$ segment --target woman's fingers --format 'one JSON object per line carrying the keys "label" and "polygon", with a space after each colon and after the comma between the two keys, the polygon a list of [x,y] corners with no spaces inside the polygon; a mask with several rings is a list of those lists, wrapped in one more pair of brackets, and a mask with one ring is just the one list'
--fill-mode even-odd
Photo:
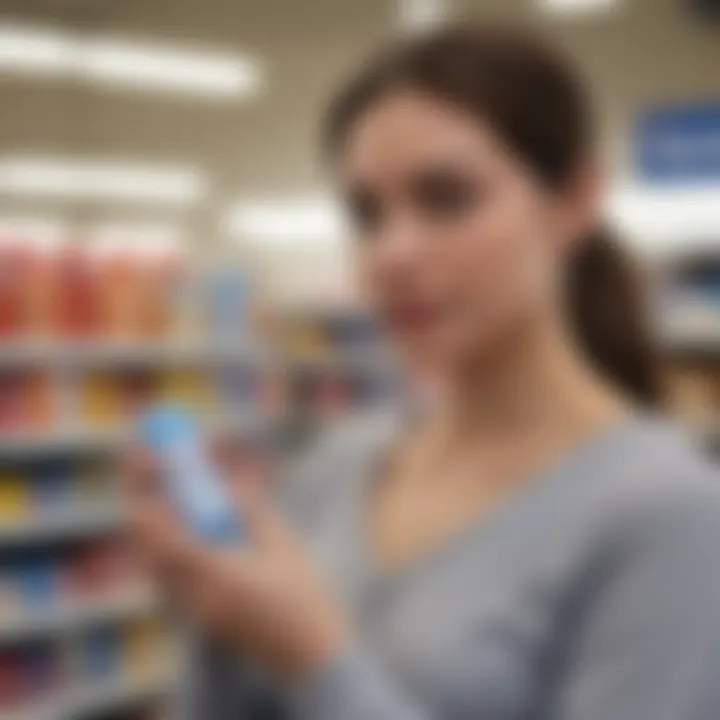
{"label": "woman's fingers", "polygon": [[252,545],[275,543],[287,535],[272,506],[267,469],[261,459],[251,446],[246,443],[239,442],[235,439],[221,438],[212,443],[211,450],[214,461],[220,469],[234,502],[238,515],[246,526],[249,541]]}
{"label": "woman's fingers", "polygon": [[127,448],[121,455],[120,460],[121,475],[124,480],[123,487],[131,501],[139,497],[158,497],[162,491],[160,470],[156,458],[147,448],[138,444]]}
{"label": "woman's fingers", "polygon": [[196,540],[177,517],[171,506],[163,497],[147,495],[143,497],[137,496],[129,504],[129,531],[130,541],[137,547],[140,554],[163,581],[174,585],[180,582],[196,582],[205,564],[208,551]]}
{"label": "woman's fingers", "polygon": [[210,455],[212,460],[221,471],[232,475],[241,473],[244,469],[250,454],[250,448],[247,442],[228,432],[221,432],[215,434],[209,442],[208,446]]}
{"label": "woman's fingers", "polygon": [[238,497],[266,490],[266,476],[265,469],[256,451],[247,443],[239,441],[235,438],[221,437],[212,442],[211,450],[213,461],[219,469],[233,496]]}
{"label": "woman's fingers", "polygon": [[247,526],[252,543],[260,551],[279,552],[284,553],[297,547],[297,540],[273,504],[271,495],[264,487],[256,485],[242,487],[236,494],[237,509]]}

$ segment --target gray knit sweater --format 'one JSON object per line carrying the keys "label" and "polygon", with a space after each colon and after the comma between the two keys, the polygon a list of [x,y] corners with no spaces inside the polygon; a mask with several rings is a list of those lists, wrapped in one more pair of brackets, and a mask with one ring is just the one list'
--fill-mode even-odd
{"label": "gray knit sweater", "polygon": [[332,435],[292,477],[288,485],[289,511],[356,622],[357,645],[316,672],[299,687],[279,689],[234,659],[220,657],[217,651],[200,648],[193,673],[192,720],[621,720],[720,720],[720,478],[678,432],[658,421],[637,417],[620,424],[566,456],[493,514],[396,575],[378,573],[364,542],[361,511],[369,481],[393,433],[394,423],[375,418]]}

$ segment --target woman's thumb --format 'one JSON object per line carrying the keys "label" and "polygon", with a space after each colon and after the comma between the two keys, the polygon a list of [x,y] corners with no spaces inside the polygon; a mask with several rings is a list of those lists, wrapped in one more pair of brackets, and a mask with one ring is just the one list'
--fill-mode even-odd
{"label": "woman's thumb", "polygon": [[256,546],[265,547],[271,546],[280,547],[288,544],[290,535],[272,502],[271,493],[267,485],[258,474],[245,472],[241,476],[230,479],[230,485],[236,510],[247,536],[247,541]]}

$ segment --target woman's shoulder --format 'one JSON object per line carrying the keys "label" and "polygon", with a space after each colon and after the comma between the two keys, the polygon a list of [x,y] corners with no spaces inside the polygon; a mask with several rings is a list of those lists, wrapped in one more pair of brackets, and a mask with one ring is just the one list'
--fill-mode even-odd
{"label": "woman's shoulder", "polygon": [[548,481],[537,488],[519,508],[519,515],[507,544],[522,566],[534,566],[533,572],[559,574],[561,586],[567,581],[571,586],[589,576],[598,577],[611,565],[639,562],[646,552],[662,554],[666,543],[677,547],[687,542],[686,535],[703,533],[720,547],[720,473],[683,430],[665,421],[641,417],[624,423],[592,446],[565,461]]}
{"label": "woman's shoulder", "polygon": [[713,462],[701,449],[690,433],[668,422],[652,419],[640,419],[622,438],[618,438],[613,452],[597,466],[584,492],[575,497],[578,536],[587,539],[596,559],[598,549],[607,560],[608,553],[624,563],[636,558],[660,554],[669,564],[673,557],[679,557],[679,551],[700,538],[711,545],[720,547],[720,473]]}
{"label": "woman's shoulder", "polygon": [[672,422],[651,418],[642,418],[637,420],[627,434],[625,445],[620,444],[614,464],[616,471],[605,478],[609,498],[621,504],[627,513],[652,515],[656,513],[698,504],[720,505],[720,474],[714,462],[703,449],[695,433]]}
{"label": "woman's shoulder", "polygon": [[626,708],[617,716],[651,718],[663,714],[663,708],[670,708],[667,717],[718,716],[716,668],[720,650],[720,502],[720,477],[713,466],[681,431],[663,424],[645,423],[633,431],[606,470],[586,514],[582,529],[594,527],[601,532],[573,537],[597,540],[584,545],[562,587],[561,610],[573,609],[561,618],[567,631],[560,635],[567,650],[559,670],[566,682],[557,700],[569,717],[604,717],[606,708]]}

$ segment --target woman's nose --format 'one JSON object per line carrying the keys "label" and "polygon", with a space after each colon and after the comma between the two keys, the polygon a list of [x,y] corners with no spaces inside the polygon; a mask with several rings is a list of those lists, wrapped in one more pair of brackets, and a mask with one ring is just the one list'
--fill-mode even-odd
{"label": "woman's nose", "polygon": [[383,229],[377,244],[377,248],[382,260],[392,266],[398,265],[402,266],[415,263],[422,257],[424,244],[423,239],[423,231],[412,217],[406,214],[399,214],[389,220]]}

